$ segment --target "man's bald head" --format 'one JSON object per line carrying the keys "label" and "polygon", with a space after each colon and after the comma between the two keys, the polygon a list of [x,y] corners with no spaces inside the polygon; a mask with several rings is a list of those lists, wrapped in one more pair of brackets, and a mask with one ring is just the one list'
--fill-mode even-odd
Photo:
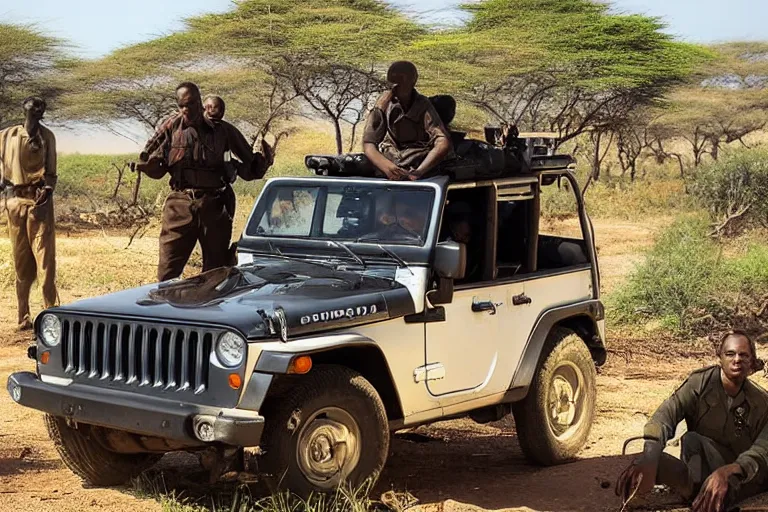
{"label": "man's bald head", "polygon": [[387,74],[387,81],[391,84],[394,96],[402,102],[409,102],[418,79],[418,72],[416,67],[412,62],[406,61],[396,61],[390,65]]}
{"label": "man's bald head", "polygon": [[176,87],[177,106],[184,119],[187,124],[196,124],[200,120],[203,113],[203,109],[201,95],[199,87],[195,84],[191,82],[183,82]]}
{"label": "man's bald head", "polygon": [[31,96],[24,99],[22,103],[23,108],[26,118],[38,121],[42,119],[47,107],[45,100],[39,97]]}
{"label": "man's bald head", "polygon": [[391,64],[387,72],[387,81],[393,84],[400,85],[405,85],[410,84],[411,87],[415,86],[418,79],[418,71],[415,65],[409,61],[397,61]]}
{"label": "man's bald head", "polygon": [[213,121],[220,121],[224,116],[226,107],[224,101],[221,97],[214,95],[207,95],[204,101],[204,107],[206,116]]}

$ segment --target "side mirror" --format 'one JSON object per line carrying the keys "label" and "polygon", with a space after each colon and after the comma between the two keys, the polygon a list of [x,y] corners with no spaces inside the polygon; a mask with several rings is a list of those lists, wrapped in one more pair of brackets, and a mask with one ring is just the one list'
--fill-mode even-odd
{"label": "side mirror", "polygon": [[466,245],[453,241],[445,241],[437,244],[434,263],[434,267],[439,277],[449,279],[460,279],[464,278],[466,267]]}
{"label": "side mirror", "polygon": [[435,255],[434,266],[438,279],[438,284],[437,289],[430,292],[428,299],[434,305],[452,303],[454,280],[463,278],[466,270],[466,245],[452,241],[438,242]]}

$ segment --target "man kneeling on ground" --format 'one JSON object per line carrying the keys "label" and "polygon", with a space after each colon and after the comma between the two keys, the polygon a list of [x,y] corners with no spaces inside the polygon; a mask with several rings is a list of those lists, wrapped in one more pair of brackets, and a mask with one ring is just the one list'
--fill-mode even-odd
{"label": "man kneeling on ground", "polygon": [[[762,361],[756,358],[755,343],[743,331],[730,331],[721,338],[718,351],[720,364],[695,371],[683,383],[655,412],[643,431],[646,438],[643,454],[622,473],[617,482],[616,492],[625,499],[637,490],[638,495],[648,493],[656,483],[667,485],[692,504],[692,512],[719,512],[751,496],[767,490],[768,474],[768,393],[748,379],[748,375],[762,368]],[[687,431],[681,439],[681,460],[663,452],[666,442],[673,437],[677,426],[682,420],[686,421]]]}
{"label": "man kneeling on ground", "polygon": [[363,141],[364,152],[369,161],[390,180],[418,179],[433,169],[443,160],[451,155],[452,149],[451,139],[432,103],[415,89],[418,77],[417,69],[411,62],[401,61],[391,64],[387,74],[387,80],[393,87],[382,95],[367,118]]}

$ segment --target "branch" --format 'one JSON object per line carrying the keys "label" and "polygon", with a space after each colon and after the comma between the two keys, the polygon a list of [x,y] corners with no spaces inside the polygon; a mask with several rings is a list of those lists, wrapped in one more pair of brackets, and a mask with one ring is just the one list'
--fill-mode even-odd
{"label": "branch", "polygon": [[733,221],[740,218],[749,210],[753,203],[748,203],[748,204],[739,209],[737,212],[731,214],[719,225],[715,225],[715,229],[708,235],[713,236],[719,236],[729,225]]}

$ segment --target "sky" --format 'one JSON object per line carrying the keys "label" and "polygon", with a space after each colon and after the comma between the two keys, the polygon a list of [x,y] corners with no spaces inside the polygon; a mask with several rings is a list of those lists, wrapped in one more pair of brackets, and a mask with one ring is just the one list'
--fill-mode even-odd
{"label": "sky", "polygon": [[[40,0],[21,2],[14,0],[0,0],[0,22],[31,23],[46,33],[69,40],[73,45],[72,51],[82,57],[96,58],[124,45],[147,40],[181,29],[183,18],[207,12],[224,12],[233,6],[230,0],[135,0],[106,3],[102,0]],[[639,13],[662,18],[668,25],[667,31],[682,40],[700,43],[711,43],[741,40],[768,40],[768,0],[612,0],[613,11],[625,13]],[[97,145],[109,152],[135,151],[137,143],[106,133],[80,133],[64,131],[59,137],[59,147],[62,152],[88,152],[87,148]],[[458,22],[462,17],[455,8],[461,0],[390,0],[390,3],[418,15],[427,21],[441,23]]]}

